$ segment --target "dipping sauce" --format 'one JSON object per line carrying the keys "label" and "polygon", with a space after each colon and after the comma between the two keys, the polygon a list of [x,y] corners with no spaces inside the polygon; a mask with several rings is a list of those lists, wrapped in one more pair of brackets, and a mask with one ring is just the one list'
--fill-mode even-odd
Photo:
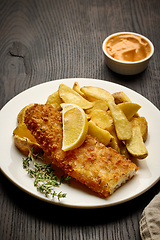
{"label": "dipping sauce", "polygon": [[119,34],[121,35],[116,35],[110,38],[109,39],[106,43],[105,48],[106,52],[112,57],[118,60],[123,61],[132,62],[139,61],[145,58],[150,55],[151,51],[151,47],[147,40],[139,36],[132,34]]}

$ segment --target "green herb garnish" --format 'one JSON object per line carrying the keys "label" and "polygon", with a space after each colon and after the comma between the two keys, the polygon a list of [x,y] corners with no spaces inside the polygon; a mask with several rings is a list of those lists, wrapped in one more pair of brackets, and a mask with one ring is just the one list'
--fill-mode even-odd
{"label": "green herb garnish", "polygon": [[29,150],[29,152],[28,156],[24,159],[23,160],[23,168],[27,170],[28,175],[32,178],[34,178],[34,186],[38,189],[36,190],[42,193],[47,197],[51,196],[51,198],[54,198],[56,196],[60,201],[60,198],[64,198],[66,197],[66,193],[58,192],[60,193],[55,192],[54,188],[57,187],[59,187],[60,184],[65,182],[69,184],[70,183],[69,181],[71,177],[67,175],[68,176],[65,175],[61,176],[60,180],[58,180],[58,176],[56,175],[55,175],[53,167],[52,168],[51,164],[45,164],[37,163],[44,160],[43,157],[33,153],[33,149],[31,150]]}

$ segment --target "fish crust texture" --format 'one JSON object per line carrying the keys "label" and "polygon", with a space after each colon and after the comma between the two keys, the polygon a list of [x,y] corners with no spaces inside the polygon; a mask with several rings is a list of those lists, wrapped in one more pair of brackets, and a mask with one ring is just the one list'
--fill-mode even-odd
{"label": "fish crust texture", "polygon": [[54,164],[59,167],[67,174],[88,187],[102,196],[107,197],[123,184],[134,176],[138,168],[134,163],[127,159],[112,148],[108,147],[97,141],[97,139],[89,135],[88,134],[83,144],[79,148],[72,150],[66,152],[62,150],[62,141],[63,135],[62,118],[62,114],[52,106],[47,104],[35,104],[26,110],[25,117],[25,123],[43,150],[45,154],[52,164]]}

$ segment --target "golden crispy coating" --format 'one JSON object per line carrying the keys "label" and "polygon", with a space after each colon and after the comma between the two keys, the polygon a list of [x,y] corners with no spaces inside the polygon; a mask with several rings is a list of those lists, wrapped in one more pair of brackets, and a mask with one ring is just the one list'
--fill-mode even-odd
{"label": "golden crispy coating", "polygon": [[62,168],[64,172],[87,186],[102,196],[106,197],[110,195],[119,187],[128,180],[132,178],[135,174],[138,169],[136,165],[129,160],[124,157],[111,148],[106,147],[91,136],[87,135],[85,142],[77,149],[64,152],[62,149],[62,139],[63,135],[62,122],[62,116],[60,112],[55,109],[50,105],[45,104],[45,105],[36,104],[28,109],[27,110],[25,116],[25,122],[27,126],[38,142],[51,162]]}

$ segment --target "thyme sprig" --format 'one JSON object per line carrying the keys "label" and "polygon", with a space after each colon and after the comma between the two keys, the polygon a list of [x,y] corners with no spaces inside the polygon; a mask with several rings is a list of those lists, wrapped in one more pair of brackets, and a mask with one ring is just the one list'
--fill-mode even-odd
{"label": "thyme sprig", "polygon": [[29,153],[27,157],[24,159],[23,160],[23,168],[26,169],[26,170],[28,174],[31,178],[34,178],[34,186],[38,189],[36,190],[42,193],[47,197],[55,198],[54,197],[56,196],[60,201],[60,198],[64,198],[66,197],[66,193],[62,193],[62,192],[57,193],[54,189],[55,187],[59,187],[61,183],[63,183],[65,182],[69,184],[70,183],[69,181],[71,177],[67,175],[68,176],[65,175],[61,176],[60,180],[58,180],[58,176],[56,175],[55,175],[53,167],[49,164],[41,163],[37,163],[44,160],[43,156],[39,156],[38,154],[34,154],[33,152],[33,148],[31,151],[29,148]]}

